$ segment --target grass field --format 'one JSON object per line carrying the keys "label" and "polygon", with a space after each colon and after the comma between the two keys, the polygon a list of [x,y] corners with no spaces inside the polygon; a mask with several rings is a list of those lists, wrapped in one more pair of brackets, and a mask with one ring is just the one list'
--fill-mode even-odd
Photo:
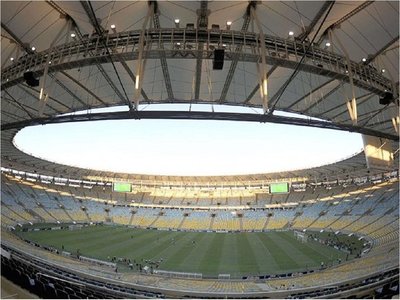
{"label": "grass field", "polygon": [[346,253],[313,241],[302,243],[295,239],[293,232],[241,233],[217,233],[161,231],[102,225],[86,227],[78,230],[53,230],[22,232],[18,233],[22,238],[37,242],[42,245],[52,246],[61,249],[63,245],[65,250],[75,254],[78,248],[81,255],[105,260],[114,256],[139,261],[146,260],[157,261],[162,260],[158,268],[164,270],[203,273],[204,276],[213,276],[224,273],[236,277],[247,275],[254,275],[277,274],[318,268],[323,261],[327,267],[340,257],[344,262]]}

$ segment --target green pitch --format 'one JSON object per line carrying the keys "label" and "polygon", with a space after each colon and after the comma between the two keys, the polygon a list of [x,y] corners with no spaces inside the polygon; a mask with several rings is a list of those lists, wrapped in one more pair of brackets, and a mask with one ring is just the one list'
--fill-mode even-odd
{"label": "green pitch", "polygon": [[[192,232],[177,232],[127,228],[123,226],[91,226],[76,230],[54,230],[23,232],[18,233],[22,238],[37,242],[42,245],[52,246],[75,254],[79,250],[82,255],[107,261],[114,256],[134,260],[146,265],[145,260],[161,261],[157,269],[184,272],[203,273],[203,276],[215,276],[219,274],[229,274],[233,277],[252,275],[276,274],[315,269],[319,268],[322,261],[327,266],[337,263],[337,259],[346,260],[346,253],[313,241],[302,243],[295,238],[293,232],[241,233],[214,233]],[[122,263],[119,270],[129,270]]]}

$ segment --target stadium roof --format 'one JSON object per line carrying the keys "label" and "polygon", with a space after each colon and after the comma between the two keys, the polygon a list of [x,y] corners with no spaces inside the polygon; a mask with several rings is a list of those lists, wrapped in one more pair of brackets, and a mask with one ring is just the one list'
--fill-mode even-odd
{"label": "stadium roof", "polygon": [[[206,119],[249,120],[259,122],[272,122],[346,130],[398,140],[399,24],[399,1],[322,1],[316,2],[230,1],[35,1],[31,2],[1,1],[2,71],[1,86],[2,166],[18,165],[28,169],[84,174],[95,172],[57,165],[28,156],[15,148],[11,141],[18,129],[34,124],[40,124],[103,119],[138,118]],[[148,111],[141,106],[154,103],[219,104],[263,108],[264,114],[200,112],[189,109],[185,111]],[[125,105],[126,112],[96,113],[91,109]],[[314,118],[295,118],[278,116],[276,110],[298,113]],[[223,61],[223,70],[217,70],[218,60]],[[264,33],[265,43],[259,43]]]}

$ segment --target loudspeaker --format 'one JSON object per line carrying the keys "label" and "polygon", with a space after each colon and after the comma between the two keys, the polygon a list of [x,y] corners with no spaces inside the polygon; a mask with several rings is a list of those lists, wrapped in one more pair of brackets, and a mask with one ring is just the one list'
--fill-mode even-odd
{"label": "loudspeaker", "polygon": [[389,104],[394,100],[393,95],[392,93],[388,92],[386,92],[383,97],[380,97],[379,99],[379,103],[382,105],[387,105]]}
{"label": "loudspeaker", "polygon": [[213,68],[215,70],[221,70],[223,69],[224,59],[224,49],[215,49],[214,51]]}
{"label": "loudspeaker", "polygon": [[36,87],[39,86],[39,80],[35,78],[32,71],[28,71],[30,72],[25,72],[24,74],[24,78],[27,84],[32,87]]}

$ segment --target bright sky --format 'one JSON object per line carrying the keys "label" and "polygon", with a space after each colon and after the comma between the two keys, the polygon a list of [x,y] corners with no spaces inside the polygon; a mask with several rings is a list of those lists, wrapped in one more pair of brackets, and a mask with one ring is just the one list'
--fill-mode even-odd
{"label": "bright sky", "polygon": [[273,172],[299,169],[323,165],[346,158],[360,151],[362,147],[362,140],[359,134],[323,129],[265,123],[217,121],[171,120],[118,120],[60,124],[29,127],[17,134],[14,143],[22,150],[35,156],[59,163],[93,169],[120,172],[161,175],[232,175]]}

